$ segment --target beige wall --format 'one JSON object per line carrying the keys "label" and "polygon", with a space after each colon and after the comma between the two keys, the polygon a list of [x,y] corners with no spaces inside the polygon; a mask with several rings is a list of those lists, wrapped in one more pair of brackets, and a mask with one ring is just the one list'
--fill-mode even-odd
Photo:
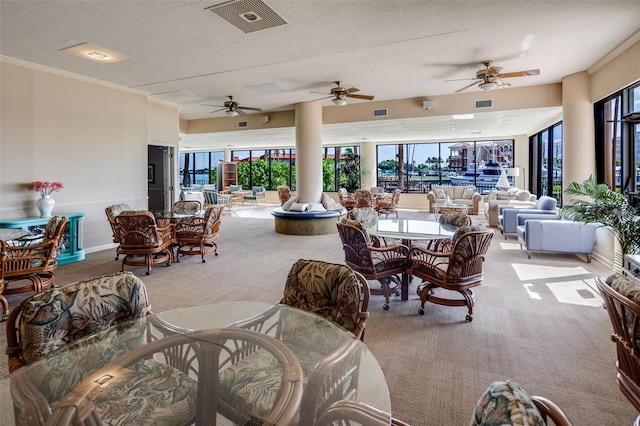
{"label": "beige wall", "polygon": [[591,100],[595,102],[632,84],[640,80],[640,41],[632,45],[592,74],[591,79]]}
{"label": "beige wall", "polygon": [[0,66],[1,109],[0,118],[0,218],[13,218],[39,215],[34,203],[40,195],[30,189],[35,180],[61,181],[65,189],[53,194],[56,202],[53,214],[77,212],[87,213],[83,225],[85,250],[91,251],[112,246],[111,233],[103,210],[110,204],[124,202],[135,208],[147,208],[147,144],[151,135],[155,143],[178,143],[178,111],[165,106],[149,104],[144,96],[49,73],[2,62]]}

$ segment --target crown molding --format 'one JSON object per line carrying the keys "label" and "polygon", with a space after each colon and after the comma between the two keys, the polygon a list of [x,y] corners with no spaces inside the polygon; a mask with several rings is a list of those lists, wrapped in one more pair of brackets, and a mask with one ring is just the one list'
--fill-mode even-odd
{"label": "crown molding", "polygon": [[640,29],[633,34],[621,43],[606,55],[589,68],[587,71],[588,74],[592,75],[629,48],[637,42],[640,41]]}
{"label": "crown molding", "polygon": [[46,66],[6,56],[0,55],[0,62],[2,62],[34,70],[48,73],[89,83],[113,89],[147,97],[150,93],[111,83],[106,82],[101,80],[81,75]]}

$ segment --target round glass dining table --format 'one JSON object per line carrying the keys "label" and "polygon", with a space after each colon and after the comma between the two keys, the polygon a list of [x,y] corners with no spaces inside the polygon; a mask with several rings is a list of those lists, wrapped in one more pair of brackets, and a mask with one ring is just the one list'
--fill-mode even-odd
{"label": "round glass dining table", "polygon": [[[81,340],[55,352],[49,357],[19,369],[0,382],[0,408],[2,412],[2,424],[13,424],[11,401],[27,406],[38,392],[50,405],[52,412],[47,424],[68,424],[88,406],[100,406],[99,399],[107,390],[95,390],[106,385],[124,371],[130,374],[135,363],[150,358],[161,360],[159,347],[173,354],[173,361],[184,352],[184,360],[174,364],[184,366],[196,389],[195,424],[243,424],[247,421],[278,419],[274,424],[293,425],[313,424],[332,404],[347,400],[366,405],[385,413],[390,413],[390,400],[385,377],[377,361],[365,344],[340,327],[323,317],[284,305],[242,301],[218,303],[176,309],[145,317],[128,326],[121,324],[102,332]],[[270,407],[260,406],[262,411],[240,396],[247,386],[260,387],[265,374],[265,355],[267,351],[281,362],[287,361],[289,366],[282,366],[282,377],[277,376],[281,389]],[[62,392],[57,385],[61,378],[76,378],[76,383],[65,383],[66,389]],[[95,354],[103,354],[106,346],[113,355],[110,360]],[[56,367],[55,381],[51,381],[51,365]],[[229,398],[229,389],[239,390]],[[144,338],[138,333],[131,330],[144,330]],[[194,355],[188,355],[184,347],[190,348]],[[126,347],[120,354],[113,348]],[[102,362],[92,362],[91,355]],[[239,384],[242,377],[249,382]],[[234,354],[227,359],[224,354]],[[28,403],[20,398],[29,398]]]}

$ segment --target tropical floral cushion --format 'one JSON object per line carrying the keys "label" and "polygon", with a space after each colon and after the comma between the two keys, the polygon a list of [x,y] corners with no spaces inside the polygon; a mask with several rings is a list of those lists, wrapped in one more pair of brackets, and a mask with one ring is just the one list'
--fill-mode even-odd
{"label": "tropical floral cushion", "polygon": [[54,351],[82,338],[106,329],[115,324],[144,316],[150,311],[146,289],[141,280],[131,273],[119,273],[82,281],[35,295],[23,308],[18,326],[21,338],[20,345],[23,358],[28,365]]}
{"label": "tropical floral cushion", "polygon": [[110,381],[107,386],[98,386],[89,391],[88,398],[95,403],[97,413],[104,424],[113,425],[149,424],[169,426],[191,424],[195,416],[195,406],[197,382],[180,371],[160,362],[151,359],[138,362],[130,369],[122,369],[116,377]]}
{"label": "tropical floral cushion", "polygon": [[360,221],[361,220],[356,220],[352,219],[349,217],[344,217],[339,221],[344,224],[353,226],[357,228],[362,231],[363,235],[364,233],[365,240],[368,245],[371,244],[371,238],[367,230]]}
{"label": "tropical floral cushion", "polygon": [[[341,326],[347,330],[353,332],[360,317],[359,312],[361,296],[360,283],[351,269],[343,265],[300,259],[294,264],[289,273],[281,303],[301,309],[324,317]],[[283,330],[284,341],[292,337],[291,341],[302,342],[311,338],[311,342],[316,337],[308,336],[310,329],[317,330],[317,324],[302,327],[299,323],[289,330]]]}
{"label": "tropical floral cushion", "polygon": [[[606,282],[611,288],[637,304],[640,304],[640,283],[630,276],[626,276],[618,273],[615,273],[607,277]],[[633,311],[627,308],[625,312],[627,319],[625,323],[628,328],[627,333],[633,334],[632,328],[635,319],[635,315]],[[637,336],[639,349],[640,351],[640,336]]]}
{"label": "tropical floral cushion", "polygon": [[70,392],[83,379],[104,366],[119,356],[143,345],[145,341],[146,331],[144,324],[134,323],[126,324],[125,328],[118,327],[103,331],[88,339],[82,339],[65,347],[64,351],[53,352],[35,366],[29,369],[28,373],[34,383],[42,394],[52,405]]}
{"label": "tropical floral cushion", "polygon": [[458,227],[468,225],[469,219],[467,215],[461,212],[453,211],[443,211],[438,220],[440,224],[447,229],[456,230]]}
{"label": "tropical floral cushion", "polygon": [[545,426],[546,424],[540,413],[528,395],[518,384],[507,381],[498,381],[491,384],[483,394],[477,403],[475,408],[470,426],[505,426],[509,425],[520,426]]}

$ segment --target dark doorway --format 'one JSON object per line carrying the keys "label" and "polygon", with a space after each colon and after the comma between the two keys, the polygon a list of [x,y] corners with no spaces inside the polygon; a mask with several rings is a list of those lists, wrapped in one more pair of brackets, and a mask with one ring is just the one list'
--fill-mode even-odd
{"label": "dark doorway", "polygon": [[148,210],[165,210],[172,205],[171,195],[172,183],[170,169],[171,147],[150,145],[148,147]]}

